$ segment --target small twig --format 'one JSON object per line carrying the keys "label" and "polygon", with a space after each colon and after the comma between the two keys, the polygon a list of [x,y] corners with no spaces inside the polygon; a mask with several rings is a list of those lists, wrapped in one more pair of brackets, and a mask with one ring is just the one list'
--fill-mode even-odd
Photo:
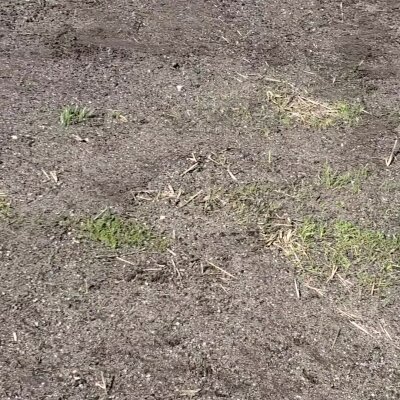
{"label": "small twig", "polygon": [[105,208],[98,213],[93,219],[93,221],[95,221],[101,217],[107,210],[108,212],[109,207],[107,207]]}
{"label": "small twig", "polygon": [[372,284],[370,294],[372,297],[374,295],[375,287],[375,280]]}
{"label": "small twig", "polygon": [[344,310],[337,308],[337,311],[344,316],[350,319],[357,320],[361,320],[364,319],[360,316],[356,314],[353,314],[345,310]]}
{"label": "small twig", "polygon": [[147,193],[145,194],[157,193],[160,191],[158,190],[150,190],[140,189],[142,190],[137,190],[131,191],[131,193],[136,194]]}
{"label": "small twig", "polygon": [[181,176],[183,176],[192,171],[196,169],[197,167],[198,169],[199,163],[197,162],[191,166],[183,172],[182,171]]}
{"label": "small twig", "polygon": [[294,278],[294,283],[296,294],[296,296],[299,300],[301,296],[298,283],[296,278]]}
{"label": "small twig", "polygon": [[95,383],[95,387],[96,386],[102,389],[107,394],[108,392],[107,383],[104,376],[104,374],[101,370],[101,378],[102,382],[101,383],[97,382]]}
{"label": "small twig", "polygon": [[134,266],[135,266],[137,265],[132,262],[118,256],[117,255],[116,259],[124,263]]}
{"label": "small twig", "polygon": [[319,295],[322,297],[324,297],[324,294],[322,290],[309,285],[307,283],[303,283],[305,287],[306,286],[309,289],[313,290]]}
{"label": "small twig", "polygon": [[174,251],[168,248],[167,247],[167,251],[173,256],[176,257],[177,255]]}
{"label": "small twig", "polygon": [[385,159],[386,166],[389,167],[392,163],[395,157],[396,153],[397,146],[398,142],[398,138],[396,138],[394,145],[392,149],[391,153],[388,158]]}
{"label": "small twig", "polygon": [[212,162],[216,164],[217,165],[221,166],[225,166],[224,164],[215,160],[210,156],[212,155],[208,155],[207,158],[208,159]]}
{"label": "small twig", "polygon": [[390,341],[394,341],[393,340],[391,336],[387,330],[379,320],[379,324],[382,331],[388,338]]}
{"label": "small twig", "polygon": [[354,283],[350,282],[352,281],[347,280],[344,278],[338,273],[336,273],[342,285],[347,289],[352,288],[350,287],[354,286]]}
{"label": "small twig", "polygon": [[339,266],[335,265],[332,270],[331,274],[327,280],[326,283],[329,283],[334,277],[335,276],[338,269],[338,267]]}
{"label": "small twig", "polygon": [[222,268],[218,266],[210,261],[207,261],[207,263],[224,274],[232,278],[232,279],[236,279],[236,277],[228,272]]}
{"label": "small twig", "polygon": [[237,182],[238,180],[231,171],[229,167],[227,167],[227,171],[230,176],[231,177],[233,181]]}
{"label": "small twig", "polygon": [[236,72],[236,74],[245,79],[249,79],[247,78],[249,77],[238,72]]}
{"label": "small twig", "polygon": [[221,284],[217,285],[220,287],[221,287],[222,290],[226,293],[228,293],[228,290]]}
{"label": "small twig", "polygon": [[230,43],[228,39],[221,35],[221,37],[225,42]]}
{"label": "small twig", "polygon": [[42,169],[42,171],[45,176],[47,180],[51,180],[51,178],[50,177],[44,169]]}
{"label": "small twig", "polygon": [[338,328],[337,332],[331,346],[331,349],[332,351],[339,337],[341,332],[341,328]]}
{"label": "small twig", "polygon": [[188,158],[189,160],[194,162],[195,163],[199,162],[198,161],[195,155],[195,153],[192,153],[192,157]]}
{"label": "small twig", "polygon": [[379,323],[380,327],[382,331],[386,336],[394,347],[399,350],[400,350],[400,346],[396,344],[391,336],[384,325],[386,324],[384,320],[382,318],[382,323],[380,320]]}
{"label": "small twig", "polygon": [[368,335],[373,338],[375,337],[366,329],[366,328],[361,325],[356,323],[357,322],[351,321],[350,322],[351,324]]}
{"label": "small twig", "polygon": [[171,196],[175,196],[175,191],[170,183],[169,185],[168,183],[168,188],[170,192]]}
{"label": "small twig", "polygon": [[150,272],[161,271],[165,268],[163,267],[161,268],[149,268],[141,270],[144,272]]}
{"label": "small twig", "polygon": [[199,196],[203,191],[204,190],[201,190],[195,194],[188,199],[187,201],[177,207],[182,208],[186,206]]}
{"label": "small twig", "polygon": [[140,200],[151,201],[153,201],[153,199],[148,197],[140,196],[142,195],[137,195],[136,198]]}
{"label": "small twig", "polygon": [[171,263],[173,267],[174,271],[179,279],[181,279],[181,274],[178,268],[177,267],[175,262],[173,258],[171,256]]}
{"label": "small twig", "polygon": [[59,181],[56,171],[50,171],[50,175],[52,179],[53,179],[55,183],[58,183]]}
{"label": "small twig", "polygon": [[343,2],[340,2],[339,6],[341,14],[341,22],[344,22],[344,17],[343,6]]}
{"label": "small twig", "polygon": [[270,82],[282,83],[282,80],[277,79],[264,76],[263,78],[262,76],[262,79]]}

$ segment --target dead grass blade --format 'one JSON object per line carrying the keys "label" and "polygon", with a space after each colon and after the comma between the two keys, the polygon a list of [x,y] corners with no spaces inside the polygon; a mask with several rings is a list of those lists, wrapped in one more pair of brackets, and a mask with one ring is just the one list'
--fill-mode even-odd
{"label": "dead grass blade", "polygon": [[237,182],[238,180],[231,171],[229,167],[227,167],[227,171],[230,176],[231,177],[233,181]]}
{"label": "dead grass blade", "polygon": [[171,263],[173,267],[174,272],[176,275],[178,279],[181,279],[182,278],[181,273],[177,267],[175,262],[172,256],[171,259]]}
{"label": "dead grass blade", "polygon": [[203,193],[203,190],[201,190],[192,196],[185,202],[178,206],[178,208],[182,208],[188,205],[189,204],[195,199],[202,193]]}
{"label": "dead grass blade", "polygon": [[183,176],[190,172],[191,172],[198,168],[199,164],[200,163],[196,162],[183,172],[182,171],[181,176]]}
{"label": "dead grass blade", "polygon": [[385,321],[383,319],[381,323],[381,321],[379,321],[379,325],[382,331],[388,339],[392,342],[393,340],[391,336],[384,325],[385,325]]}
{"label": "dead grass blade", "polygon": [[301,296],[298,283],[296,278],[294,278],[294,283],[296,295],[296,296],[299,300]]}
{"label": "dead grass blade", "polygon": [[373,338],[375,338],[371,333],[371,332],[366,329],[368,328],[366,328],[360,324],[359,324],[354,321],[350,321],[350,323],[358,329],[362,331],[368,335],[369,336]]}
{"label": "dead grass blade", "polygon": [[318,288],[312,286],[306,283],[303,283],[305,287],[306,287],[311,290],[315,291],[320,297],[324,297],[325,295],[324,291]]}
{"label": "dead grass blade", "polygon": [[361,316],[357,314],[352,313],[346,310],[344,310],[337,308],[337,310],[341,315],[353,320],[363,320],[362,316]]}
{"label": "dead grass blade", "polygon": [[333,279],[336,274],[336,273],[338,270],[339,266],[337,265],[335,265],[332,269],[331,275],[329,277],[326,282],[327,283],[328,283]]}
{"label": "dead grass blade", "polygon": [[339,337],[341,332],[341,328],[338,328],[337,332],[331,346],[331,349],[332,351]]}
{"label": "dead grass blade", "polygon": [[385,160],[386,166],[389,167],[392,163],[394,159],[397,152],[397,150],[398,138],[396,138],[395,142],[392,149],[391,154]]}
{"label": "dead grass blade", "polygon": [[217,270],[223,273],[223,274],[228,276],[233,279],[236,279],[236,277],[222,268],[218,266],[210,261],[207,261],[208,264],[213,267]]}
{"label": "dead grass blade", "polygon": [[124,263],[129,265],[136,266],[136,264],[134,264],[134,263],[130,261],[125,259],[118,256],[116,257],[114,257],[118,260]]}

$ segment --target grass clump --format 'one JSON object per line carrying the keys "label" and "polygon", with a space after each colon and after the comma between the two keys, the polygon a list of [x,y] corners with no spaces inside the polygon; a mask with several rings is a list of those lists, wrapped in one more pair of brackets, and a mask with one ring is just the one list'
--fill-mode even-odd
{"label": "grass clump", "polygon": [[115,249],[122,247],[151,248],[152,249],[162,251],[166,249],[166,240],[154,234],[152,230],[142,224],[124,219],[111,213],[107,213],[97,218],[89,218],[83,221],[81,227],[82,231],[92,240],[100,242],[106,246]]}
{"label": "grass clump", "polygon": [[286,124],[299,123],[314,128],[323,129],[343,124],[348,125],[356,125],[360,120],[362,115],[365,111],[361,104],[344,101],[339,101],[330,103],[310,98],[306,93],[301,93],[291,85],[283,83],[274,90],[269,90],[266,95],[268,102],[273,105],[281,121]]}
{"label": "grass clump", "polygon": [[333,110],[336,115],[336,119],[339,121],[349,125],[356,125],[360,120],[361,116],[365,111],[361,104],[357,103],[351,103],[344,101],[340,101],[333,104]]}
{"label": "grass clump", "polygon": [[279,207],[278,203],[276,201],[276,193],[270,185],[255,183],[253,184],[247,184],[236,188],[228,194],[227,202],[238,218],[239,222],[244,223],[256,223],[259,225],[264,224]]}
{"label": "grass clump", "polygon": [[320,183],[328,189],[339,189],[344,187],[350,185],[355,192],[358,192],[360,189],[362,181],[368,177],[369,173],[366,167],[360,169],[349,171],[342,173],[334,170],[326,163],[323,168],[319,177]]}
{"label": "grass clump", "polygon": [[62,126],[67,127],[71,125],[81,123],[87,120],[93,116],[92,111],[88,108],[75,105],[74,106],[68,105],[62,109],[60,116],[60,122]]}
{"label": "grass clump", "polygon": [[343,220],[336,220],[328,222],[324,222],[313,219],[306,219],[299,224],[285,231],[275,235],[274,241],[305,275],[318,276],[329,281],[337,275],[343,283],[347,278],[364,287],[368,287],[372,293],[377,290],[387,287],[399,282],[400,264],[400,235],[387,235],[380,231],[362,228],[351,222]]}
{"label": "grass clump", "polygon": [[6,217],[10,216],[11,212],[11,204],[3,193],[0,193],[0,217]]}

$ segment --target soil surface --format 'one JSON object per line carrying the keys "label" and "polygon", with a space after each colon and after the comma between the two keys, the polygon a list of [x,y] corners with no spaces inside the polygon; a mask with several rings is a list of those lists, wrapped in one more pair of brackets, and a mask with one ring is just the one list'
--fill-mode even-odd
{"label": "soil surface", "polygon": [[[1,0],[0,11],[0,190],[8,207],[0,219],[0,399],[242,399],[364,400],[400,398],[400,289],[396,283],[382,293],[351,289],[337,275],[328,283],[299,274],[294,264],[276,247],[269,248],[252,213],[244,216],[229,201],[250,184],[271,185],[270,205],[279,202],[279,216],[293,220],[321,212],[324,218],[343,218],[391,234],[400,234],[400,157],[386,165],[400,127],[400,4],[398,0],[269,0],[176,0],[172,1],[126,0]],[[269,104],[267,92],[276,90],[277,81],[289,83],[319,102],[356,101],[365,109],[358,124],[340,124],[320,130],[301,123],[283,124]],[[147,225],[169,242],[167,251],[126,248],[111,249],[87,238],[79,228],[79,219],[102,216],[105,210]],[[328,190],[314,184],[326,162],[340,172],[368,166],[369,174],[358,193],[348,190]],[[94,118],[64,128],[58,121],[63,107],[76,104],[92,109]],[[294,199],[292,189],[314,185],[304,200]]]}

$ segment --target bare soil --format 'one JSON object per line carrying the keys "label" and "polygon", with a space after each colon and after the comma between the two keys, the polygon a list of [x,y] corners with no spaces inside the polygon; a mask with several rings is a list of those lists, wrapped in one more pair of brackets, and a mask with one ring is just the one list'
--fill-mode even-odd
{"label": "bare soil", "polygon": [[[0,217],[0,399],[10,399],[244,399],[363,400],[400,398],[400,286],[392,285],[384,293],[350,289],[336,276],[328,283],[303,277],[279,249],[268,247],[251,212],[246,223],[228,199],[250,184],[271,185],[270,206],[279,202],[278,216],[294,219],[321,213],[322,218],[343,218],[393,234],[399,234],[400,210],[400,158],[384,165],[400,132],[400,5],[398,0],[303,0],[259,1],[190,0],[156,1],[2,0],[0,6],[0,190],[10,202],[10,211]],[[341,124],[322,130],[300,124],[283,124],[268,105],[266,92],[274,89],[276,80],[288,82],[320,101],[358,101],[366,111],[357,125]],[[109,249],[81,235],[78,221],[106,210],[146,224],[168,240],[168,250],[159,252],[132,248]],[[340,172],[368,166],[370,173],[358,192],[326,189],[314,184],[326,162]],[[85,123],[62,127],[59,122],[60,109],[72,103],[90,107],[95,115]],[[293,196],[293,188],[310,188],[303,200]],[[214,200],[214,193],[224,192],[223,200]]]}

